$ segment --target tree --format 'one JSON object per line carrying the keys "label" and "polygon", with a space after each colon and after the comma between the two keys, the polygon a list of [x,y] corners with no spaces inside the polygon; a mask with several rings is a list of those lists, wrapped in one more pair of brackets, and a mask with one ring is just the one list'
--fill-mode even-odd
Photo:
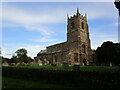
{"label": "tree", "polygon": [[18,49],[15,53],[17,54],[18,61],[21,63],[25,61],[27,57],[27,50],[23,48],[22,49]]}
{"label": "tree", "polygon": [[23,55],[27,55],[27,50],[23,48],[22,49],[18,49],[15,53],[17,53],[18,58],[19,57]]}
{"label": "tree", "polygon": [[19,62],[19,58],[18,60],[17,56],[13,55],[11,59],[12,61],[13,59],[14,63],[18,63]]}
{"label": "tree", "polygon": [[32,58],[27,56],[25,60],[24,61],[25,63],[29,63],[33,61],[33,59]]}
{"label": "tree", "polygon": [[96,51],[98,61],[101,62],[111,62],[117,65],[120,63],[120,44],[119,43],[115,43],[108,41],[106,42],[105,42],[100,46],[102,47],[98,47]]}
{"label": "tree", "polygon": [[116,43],[115,45],[116,55],[116,61],[115,59],[116,63],[115,61],[116,66],[118,64],[120,64],[120,43]]}
{"label": "tree", "polygon": [[11,59],[14,60],[15,63],[19,62],[20,63],[24,62],[25,63],[29,63],[34,60],[32,58],[27,56],[27,50],[23,48],[22,49],[18,49],[15,53],[18,55],[13,55]]}

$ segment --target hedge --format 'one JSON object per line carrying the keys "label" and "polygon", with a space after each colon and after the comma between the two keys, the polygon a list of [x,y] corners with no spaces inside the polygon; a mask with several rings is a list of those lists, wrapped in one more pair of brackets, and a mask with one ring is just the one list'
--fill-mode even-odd
{"label": "hedge", "polygon": [[120,74],[119,70],[118,72],[108,72],[110,71],[106,72],[92,71],[82,71],[78,70],[80,71],[68,70],[50,70],[46,69],[32,68],[21,68],[7,67],[3,67],[2,70],[3,73],[2,73],[4,77],[10,77],[23,79],[43,82],[49,83],[60,84],[66,84],[71,86],[71,87],[90,88],[120,88]]}

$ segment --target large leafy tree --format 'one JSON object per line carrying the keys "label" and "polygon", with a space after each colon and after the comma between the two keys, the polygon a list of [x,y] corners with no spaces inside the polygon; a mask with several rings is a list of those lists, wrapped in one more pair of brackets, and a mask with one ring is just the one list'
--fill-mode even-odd
{"label": "large leafy tree", "polygon": [[27,55],[27,50],[23,48],[21,49],[19,49],[15,52],[17,55],[19,57],[23,55]]}
{"label": "large leafy tree", "polygon": [[27,56],[27,50],[23,48],[22,49],[18,49],[15,53],[16,53],[16,55],[12,56],[11,60],[12,58],[16,64],[18,62],[23,63],[21,62],[27,63],[32,61],[32,58]]}
{"label": "large leafy tree", "polygon": [[120,64],[120,43],[116,43],[115,45],[116,57],[115,63],[118,64]]}
{"label": "large leafy tree", "polygon": [[17,54],[17,58],[19,59],[19,62],[24,62],[26,60],[27,56],[27,50],[23,48],[22,49],[18,49],[15,53]]}
{"label": "large leafy tree", "polygon": [[11,61],[12,59],[14,63],[15,63],[19,62],[19,58],[18,60],[17,56],[13,55],[11,59]]}
{"label": "large leafy tree", "polygon": [[101,62],[111,62],[116,64],[117,66],[120,62],[120,44],[119,43],[115,43],[108,41],[106,42],[105,42],[100,46],[102,47],[98,47],[96,51],[98,61]]}

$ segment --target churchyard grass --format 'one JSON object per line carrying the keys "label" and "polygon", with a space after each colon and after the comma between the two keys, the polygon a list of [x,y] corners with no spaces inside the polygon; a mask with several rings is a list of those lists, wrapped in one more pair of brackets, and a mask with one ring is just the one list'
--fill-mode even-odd
{"label": "churchyard grass", "polygon": [[[65,67],[58,65],[58,66],[44,65],[38,66],[40,65],[28,65],[26,66],[6,66],[9,67],[22,68],[31,68],[44,69],[57,70],[73,70],[74,67],[73,66],[69,66]],[[120,66],[111,66],[113,67],[107,66],[80,66],[80,70],[83,71],[108,71],[115,72],[119,70],[120,70]]]}
{"label": "churchyard grass", "polygon": [[82,66],[81,65],[80,70],[87,71],[108,71],[115,72],[119,70],[120,68],[120,66],[111,66],[113,67],[107,66]]}

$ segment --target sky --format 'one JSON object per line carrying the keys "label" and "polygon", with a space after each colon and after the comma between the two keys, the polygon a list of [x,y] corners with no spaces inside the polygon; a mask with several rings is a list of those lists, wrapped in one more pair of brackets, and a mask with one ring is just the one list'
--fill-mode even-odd
{"label": "sky", "polygon": [[67,34],[66,36],[67,30],[67,14],[69,14],[69,16],[73,16],[76,12],[76,9],[79,8],[80,14],[85,15],[86,12],[87,16],[87,20],[89,27],[89,31],[91,43],[91,48],[96,50],[99,45],[100,47],[102,43],[106,41],[111,41],[115,43],[119,42],[118,41],[118,12],[113,3],[114,2],[5,2],[1,4],[0,5],[0,10],[2,7],[2,13],[0,13],[0,24],[2,24],[2,32],[1,30],[2,35],[2,39],[0,39],[1,42],[2,40],[2,56],[10,58],[13,54],[14,55],[16,50],[23,48],[27,49],[28,53],[28,56],[34,57],[41,51],[39,50],[45,49],[47,45],[48,46],[62,42],[66,41],[67,39]]}

